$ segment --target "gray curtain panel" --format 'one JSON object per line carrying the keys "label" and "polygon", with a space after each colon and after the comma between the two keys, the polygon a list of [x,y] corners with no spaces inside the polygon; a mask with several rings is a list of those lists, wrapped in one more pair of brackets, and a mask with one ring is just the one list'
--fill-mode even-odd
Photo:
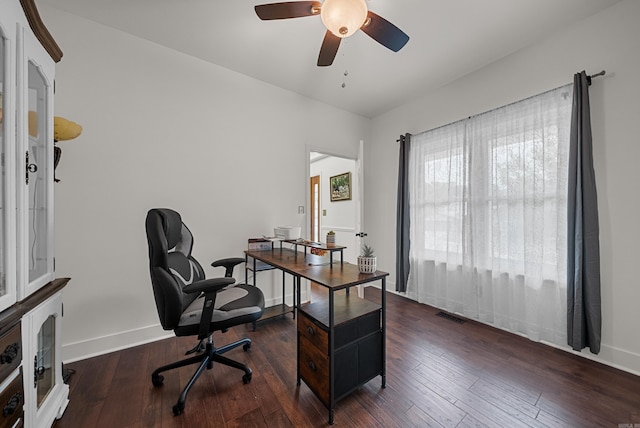
{"label": "gray curtain panel", "polygon": [[601,341],[601,308],[599,230],[595,176],[593,165],[592,140],[588,86],[591,80],[583,71],[574,75],[574,88],[570,138],[568,200],[568,226],[567,245],[568,249],[567,268],[567,335],[568,343],[574,350],[579,351],[588,346],[593,354],[599,353]]}
{"label": "gray curtain panel", "polygon": [[405,134],[399,138],[399,156],[398,179],[397,204],[396,250],[396,291],[401,292],[406,292],[410,268],[409,257],[410,240],[409,233],[410,222],[408,178],[409,158],[410,144],[411,134]]}

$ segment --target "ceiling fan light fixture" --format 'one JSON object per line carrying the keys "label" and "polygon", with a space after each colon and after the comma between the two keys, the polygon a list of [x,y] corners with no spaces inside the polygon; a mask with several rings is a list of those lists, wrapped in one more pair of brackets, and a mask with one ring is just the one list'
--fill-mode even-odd
{"label": "ceiling fan light fixture", "polygon": [[323,23],[327,29],[336,36],[342,38],[348,37],[355,33],[364,23],[367,17],[368,9],[365,0],[325,0],[322,4],[320,15]]}

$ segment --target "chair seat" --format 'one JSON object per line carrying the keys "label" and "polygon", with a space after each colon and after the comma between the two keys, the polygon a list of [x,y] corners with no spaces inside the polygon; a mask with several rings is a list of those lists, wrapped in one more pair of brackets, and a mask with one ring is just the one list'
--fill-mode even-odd
{"label": "chair seat", "polygon": [[[264,306],[264,298],[262,292],[255,287],[245,284],[236,284],[218,292],[216,296],[211,322],[211,331],[223,329],[236,325],[253,322],[261,317]],[[177,336],[197,335],[200,327],[200,320],[204,302],[204,297],[200,296],[189,305],[183,312],[180,318],[179,325],[173,330]]]}

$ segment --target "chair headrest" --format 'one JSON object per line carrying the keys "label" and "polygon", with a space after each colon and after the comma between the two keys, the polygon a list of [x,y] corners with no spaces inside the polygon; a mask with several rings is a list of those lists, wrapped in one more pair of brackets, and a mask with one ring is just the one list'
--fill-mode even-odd
{"label": "chair headrest", "polygon": [[157,213],[161,221],[167,243],[167,248],[168,250],[173,248],[180,242],[182,234],[182,220],[180,214],[173,210],[166,208],[151,209],[148,214]]}

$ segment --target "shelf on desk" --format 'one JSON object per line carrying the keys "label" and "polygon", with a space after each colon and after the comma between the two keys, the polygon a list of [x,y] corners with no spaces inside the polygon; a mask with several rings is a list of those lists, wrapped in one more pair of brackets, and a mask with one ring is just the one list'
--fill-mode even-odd
{"label": "shelf on desk", "polygon": [[[368,300],[362,299],[354,295],[336,294],[334,297],[334,325],[336,326],[368,314],[374,311],[380,310],[381,306]],[[301,305],[300,310],[304,312],[314,319],[328,328],[329,324],[329,299],[324,298],[317,301]]]}
{"label": "shelf on desk", "polygon": [[266,320],[280,316],[290,313],[294,312],[293,307],[286,304],[278,304],[268,307],[263,310],[263,315],[258,321]]}
{"label": "shelf on desk", "polygon": [[[253,257],[248,257],[246,260],[246,269],[256,272],[271,270],[275,269],[275,267],[269,264],[257,259],[255,259],[255,268],[254,265]],[[263,251],[272,251],[270,250],[260,250]]]}
{"label": "shelf on desk", "polygon": [[299,245],[305,247],[319,249],[329,251],[340,251],[345,249],[348,247],[334,244],[329,244],[325,243],[308,241],[304,240],[284,240],[283,242],[290,244]]}

